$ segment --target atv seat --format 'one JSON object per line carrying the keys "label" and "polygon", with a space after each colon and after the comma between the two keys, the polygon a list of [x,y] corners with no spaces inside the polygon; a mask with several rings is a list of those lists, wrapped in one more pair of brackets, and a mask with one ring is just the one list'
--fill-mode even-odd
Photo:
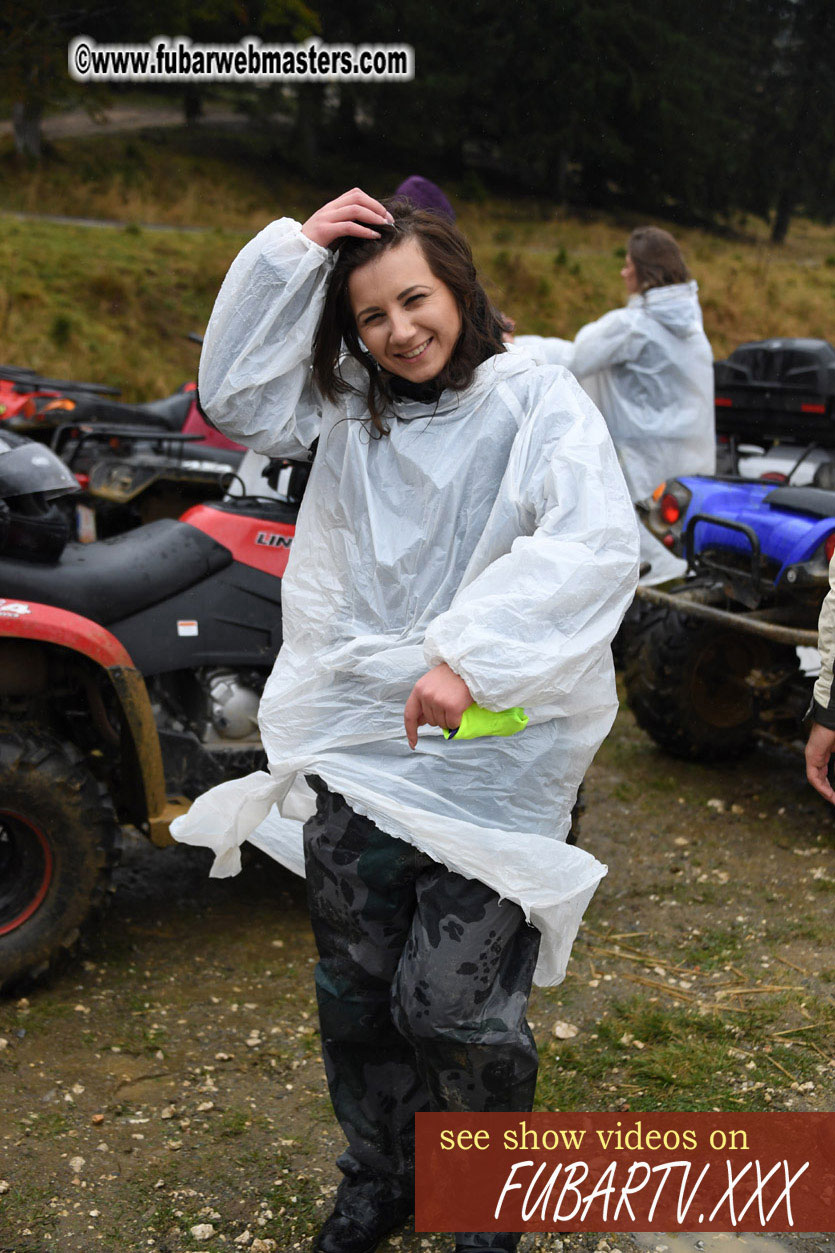
{"label": "atv seat", "polygon": [[775,507],[807,513],[817,517],[835,517],[835,491],[812,487],[802,487],[782,486],[776,488],[764,497],[764,502]]}
{"label": "atv seat", "polygon": [[72,421],[122,423],[136,425],[145,425],[168,431],[181,431],[194,397],[194,392],[182,392],[142,405],[132,405],[104,400],[83,398],[77,402],[75,408],[62,416]]}
{"label": "atv seat", "polygon": [[233,560],[231,552],[200,530],[175,520],[159,520],[115,538],[88,544],[69,543],[58,562],[51,565],[36,565],[0,554],[0,588],[5,598],[35,602],[71,611],[107,627],[184,590],[229,565]]}

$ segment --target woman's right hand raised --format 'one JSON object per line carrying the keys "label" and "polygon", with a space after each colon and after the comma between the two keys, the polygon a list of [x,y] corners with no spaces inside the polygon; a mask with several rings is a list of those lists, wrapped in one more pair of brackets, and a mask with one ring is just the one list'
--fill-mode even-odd
{"label": "woman's right hand raised", "polygon": [[335,240],[348,235],[363,238],[380,238],[380,231],[371,228],[378,225],[391,225],[394,219],[381,203],[358,188],[354,188],[323,206],[304,223],[301,231],[312,241],[324,247],[330,246]]}

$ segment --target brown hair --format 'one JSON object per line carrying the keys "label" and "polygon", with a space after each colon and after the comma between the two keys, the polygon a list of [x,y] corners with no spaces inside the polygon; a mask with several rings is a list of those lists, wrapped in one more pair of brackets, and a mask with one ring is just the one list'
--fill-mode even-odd
{"label": "brown hair", "polygon": [[668,231],[653,226],[635,228],[629,238],[627,252],[634,265],[641,292],[654,288],[687,282],[691,277],[678,244]]}
{"label": "brown hair", "polygon": [[[438,213],[418,209],[405,199],[382,201],[394,218],[394,226],[384,230],[380,239],[361,239],[348,235],[340,245],[328,285],[323,310],[314,341],[312,374],[321,393],[332,402],[339,393],[352,392],[365,397],[375,438],[388,433],[384,416],[393,398],[387,377],[361,343],[349,298],[348,284],[351,273],[409,239],[416,240],[434,276],[444,282],[454,295],[463,324],[449,361],[435,381],[439,389],[463,390],[471,384],[476,367],[491,356],[504,351],[501,321],[478,280],[470,246],[464,236],[452,222]],[[368,381],[363,391],[344,380],[338,365],[344,344],[351,356],[364,368]]]}

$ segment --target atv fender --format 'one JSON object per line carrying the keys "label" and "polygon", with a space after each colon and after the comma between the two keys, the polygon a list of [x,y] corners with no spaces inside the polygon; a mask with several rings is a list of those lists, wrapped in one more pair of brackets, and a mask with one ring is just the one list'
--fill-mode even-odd
{"label": "atv fender", "polygon": [[119,640],[99,624],[73,612],[41,604],[0,598],[0,639],[30,640],[34,643],[55,645],[90,658],[105,671],[115,691],[139,774],[140,793],[143,799],[152,838],[155,843],[168,843],[167,826],[174,813],[167,802],[164,772],[157,730],[144,678]]}

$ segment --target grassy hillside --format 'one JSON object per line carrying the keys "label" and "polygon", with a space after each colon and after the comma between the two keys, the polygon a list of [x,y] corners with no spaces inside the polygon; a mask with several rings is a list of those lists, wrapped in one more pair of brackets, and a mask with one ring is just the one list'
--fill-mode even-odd
{"label": "grassy hillside", "polygon": [[[203,328],[227,265],[245,240],[274,217],[287,213],[301,218],[354,181],[381,196],[412,170],[357,170],[342,159],[329,162],[327,182],[305,183],[274,153],[269,137],[249,137],[243,131],[199,129],[63,140],[44,169],[29,169],[17,162],[8,139],[0,142],[0,359],[49,372],[117,383],[131,400],[161,395],[195,373],[197,350],[184,339],[187,331]],[[568,214],[554,205],[530,199],[463,199],[464,184],[445,182],[497,304],[517,319],[518,330],[572,336],[581,325],[623,302],[620,270],[626,237],[638,218]],[[748,221],[733,238],[674,228],[701,289],[706,329],[718,357],[743,340],[781,334],[835,338],[835,229],[798,221],[786,246],[770,247],[764,225]],[[15,213],[71,215],[119,221],[122,229],[82,228],[15,218]],[[185,231],[151,231],[144,224],[191,228]]]}

